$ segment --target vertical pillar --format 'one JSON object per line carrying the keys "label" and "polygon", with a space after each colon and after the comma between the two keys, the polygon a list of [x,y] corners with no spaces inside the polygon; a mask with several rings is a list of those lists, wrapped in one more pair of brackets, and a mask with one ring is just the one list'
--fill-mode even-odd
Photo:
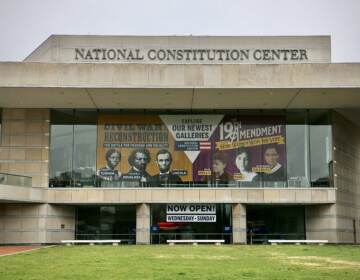
{"label": "vertical pillar", "polygon": [[48,204],[44,206],[46,213],[46,219],[44,224],[46,232],[46,241],[43,243],[59,243],[63,240],[70,240],[75,239],[75,226],[76,222],[75,211],[75,207],[67,205],[54,205]]}
{"label": "vertical pillar", "polygon": [[144,203],[136,206],[136,244],[150,244],[150,205]]}
{"label": "vertical pillar", "polygon": [[232,226],[233,240],[233,244],[245,244],[247,243],[246,224],[246,205],[242,204],[238,203],[240,204],[233,204],[232,207]]}
{"label": "vertical pillar", "polygon": [[332,204],[326,204],[324,205],[310,205],[306,206],[305,217],[305,221],[306,239],[327,240],[332,243],[339,243],[338,229],[337,206],[338,205]]}

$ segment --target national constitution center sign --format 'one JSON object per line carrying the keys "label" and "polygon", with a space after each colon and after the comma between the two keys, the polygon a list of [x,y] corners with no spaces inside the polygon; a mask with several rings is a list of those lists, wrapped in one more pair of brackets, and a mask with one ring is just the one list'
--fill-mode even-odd
{"label": "national constitution center sign", "polygon": [[74,57],[75,60],[94,62],[120,61],[129,62],[154,62],[159,61],[170,62],[199,62],[218,63],[231,62],[268,61],[308,61],[308,51],[305,49],[161,49],[147,49],[111,48],[75,48]]}
{"label": "national constitution center sign", "polygon": [[49,41],[53,47],[51,51],[44,51],[44,47],[34,52],[32,56],[41,57],[41,61],[63,63],[110,63],[125,64],[129,63],[146,64],[224,64],[286,64],[309,63],[330,63],[331,59],[330,36],[316,36],[312,37],[306,36],[244,36],[240,37],[232,36],[108,36],[56,36]]}

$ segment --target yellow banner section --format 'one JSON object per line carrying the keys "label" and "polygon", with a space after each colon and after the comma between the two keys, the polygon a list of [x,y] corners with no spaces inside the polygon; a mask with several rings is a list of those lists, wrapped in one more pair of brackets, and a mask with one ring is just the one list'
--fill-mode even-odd
{"label": "yellow banner section", "polygon": [[199,176],[210,176],[211,174],[212,173],[210,169],[206,169],[202,170],[199,170],[198,173]]}
{"label": "yellow banner section", "polygon": [[262,145],[271,144],[285,144],[285,141],[284,136],[279,135],[277,136],[263,137],[255,139],[248,140],[236,141],[232,142],[227,140],[216,142],[216,149],[221,151],[224,150],[229,150],[238,148],[243,147],[249,147]]}
{"label": "yellow banner section", "polygon": [[255,166],[257,167],[252,167],[252,172],[259,173],[269,173],[271,170],[272,169],[268,166]]}

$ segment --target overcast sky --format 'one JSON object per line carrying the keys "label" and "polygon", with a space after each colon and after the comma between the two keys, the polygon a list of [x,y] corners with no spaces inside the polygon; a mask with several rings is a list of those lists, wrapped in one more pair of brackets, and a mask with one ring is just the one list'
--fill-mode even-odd
{"label": "overcast sky", "polygon": [[332,35],[332,62],[360,62],[360,0],[236,0],[179,0],[98,0],[0,0],[0,61],[21,61],[29,54],[51,34],[142,35],[279,35]]}

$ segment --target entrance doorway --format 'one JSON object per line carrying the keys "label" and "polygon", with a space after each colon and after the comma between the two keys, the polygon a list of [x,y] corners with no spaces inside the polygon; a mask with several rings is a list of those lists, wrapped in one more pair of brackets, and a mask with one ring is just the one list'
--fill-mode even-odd
{"label": "entrance doorway", "polygon": [[216,221],[207,222],[197,221],[196,222],[178,221],[175,222],[167,220],[167,204],[155,204],[151,206],[151,244],[165,244],[167,240],[174,239],[178,240],[185,239],[224,239],[226,243],[232,243],[231,213],[231,204],[215,204],[216,212]]}
{"label": "entrance doorway", "polygon": [[285,206],[263,205],[247,205],[247,244],[263,244],[267,243],[269,239],[305,239],[305,210],[304,206]]}
{"label": "entrance doorway", "polygon": [[128,244],[135,244],[136,236],[136,205],[107,205],[105,206],[80,206],[76,207],[76,227],[75,238],[78,240],[91,240],[114,239],[119,239]]}

